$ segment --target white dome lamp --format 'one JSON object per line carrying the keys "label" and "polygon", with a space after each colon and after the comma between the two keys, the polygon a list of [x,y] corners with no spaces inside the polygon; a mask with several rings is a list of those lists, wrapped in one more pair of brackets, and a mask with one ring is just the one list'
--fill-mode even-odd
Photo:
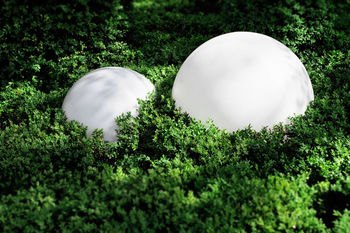
{"label": "white dome lamp", "polygon": [[137,115],[138,102],[138,98],[143,100],[155,89],[153,84],[141,74],[129,69],[118,67],[104,67],[90,72],[77,81],[70,89],[65,98],[62,107],[69,122],[75,120],[88,127],[87,132],[89,138],[95,129],[103,129],[104,133],[104,139],[111,142],[117,140],[116,130],[117,126],[114,119],[124,113],[131,112],[132,117]]}
{"label": "white dome lamp", "polygon": [[302,63],[292,51],[280,42],[266,35],[250,32],[234,32],[218,36],[206,42],[193,51],[182,65],[177,75],[173,86],[172,93],[176,106],[193,117],[204,122],[211,119],[215,125],[230,132],[247,127],[249,123],[254,130],[261,130],[265,125],[269,128],[280,122],[288,124],[288,117],[304,113],[310,101],[314,100],[314,94],[310,79]]}

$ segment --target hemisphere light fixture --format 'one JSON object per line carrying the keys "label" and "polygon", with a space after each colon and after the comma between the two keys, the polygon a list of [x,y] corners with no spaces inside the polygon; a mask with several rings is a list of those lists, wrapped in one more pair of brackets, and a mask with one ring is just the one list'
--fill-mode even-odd
{"label": "hemisphere light fixture", "polygon": [[117,140],[116,130],[117,126],[114,119],[124,113],[131,112],[131,116],[136,116],[138,107],[138,99],[144,100],[155,88],[153,84],[142,75],[132,70],[120,67],[105,67],[89,72],[72,85],[65,98],[62,107],[68,121],[76,120],[86,126],[89,138],[95,129],[103,129],[104,140],[112,142]]}
{"label": "hemisphere light fixture", "polygon": [[296,55],[287,47],[278,41],[268,36],[252,32],[233,32],[218,36],[207,41],[192,52],[182,65],[175,79],[172,91],[172,96],[178,109],[203,122],[212,119],[215,125],[230,132],[250,126],[255,130],[260,130],[264,127],[272,128],[276,123],[288,124],[288,117],[304,113],[308,105],[314,98],[313,88],[306,69]]}

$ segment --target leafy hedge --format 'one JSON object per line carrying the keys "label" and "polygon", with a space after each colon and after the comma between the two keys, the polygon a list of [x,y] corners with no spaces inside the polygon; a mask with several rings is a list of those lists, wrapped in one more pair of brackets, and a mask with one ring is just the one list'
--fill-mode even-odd
{"label": "leafy hedge", "polygon": [[[279,231],[294,232],[346,232],[350,227],[350,39],[350,2],[345,0],[296,1],[184,0],[156,0],[60,1],[50,0],[44,4],[40,1],[11,0],[0,2],[0,61],[3,65],[0,74],[0,232],[159,232],[163,231],[182,232],[272,232]],[[254,131],[249,128],[232,133],[219,130],[212,124],[207,127],[175,109],[170,92],[177,72],[184,59],[201,43],[219,34],[242,30],[260,32],[276,38],[293,50],[303,62],[310,76],[316,97],[303,116],[294,117],[288,126],[277,125],[273,130]],[[103,142],[102,131],[96,130],[92,138],[86,138],[86,128],[76,122],[67,122],[60,106],[69,87],[84,74],[93,69],[105,66],[124,66],[142,73],[156,85],[157,92],[142,103],[137,118],[126,115],[115,119],[120,126],[118,143]]]}

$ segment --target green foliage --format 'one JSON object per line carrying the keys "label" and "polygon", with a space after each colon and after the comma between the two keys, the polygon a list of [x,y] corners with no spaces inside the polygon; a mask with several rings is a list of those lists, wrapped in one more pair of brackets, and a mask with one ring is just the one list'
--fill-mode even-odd
{"label": "green foliage", "polygon": [[350,208],[349,197],[350,199],[350,179],[348,175],[346,178],[342,178],[338,179],[336,183],[331,185],[329,181],[324,181],[319,183],[315,186],[317,193],[314,204],[315,208],[318,209],[317,215],[323,219],[326,225],[330,227],[334,222],[334,227],[337,232],[342,228],[349,224],[344,222],[348,217],[348,211]]}
{"label": "green foliage", "polygon": [[[325,230],[325,226],[315,215],[316,211],[312,207],[312,198],[315,192],[305,183],[305,178],[289,179],[283,176],[271,176],[266,180],[251,178],[242,173],[242,168],[249,168],[242,164],[219,168],[228,171],[210,175],[204,166],[192,166],[190,162],[168,161],[162,159],[165,163],[160,166],[156,166],[145,173],[136,168],[124,173],[121,167],[115,168],[104,165],[102,171],[90,168],[85,175],[88,179],[78,176],[74,177],[68,172],[58,184],[52,184],[48,187],[37,183],[27,190],[22,189],[15,194],[1,197],[0,220],[5,231],[14,231],[20,229],[27,231],[46,231],[56,229],[68,231],[138,231],[142,232],[165,231],[215,232],[219,228],[221,232],[233,231],[238,232],[259,231],[270,232],[275,230],[291,232],[295,230],[321,232]],[[30,211],[31,215],[18,222],[19,218]],[[229,176],[221,175],[230,172]],[[78,181],[83,178],[83,182]]]}
{"label": "green foliage", "polygon": [[3,66],[0,76],[5,78],[1,79],[1,85],[5,85],[8,81],[27,80],[34,78],[39,78],[41,82],[36,86],[41,89],[56,88],[71,84],[82,74],[90,69],[111,64],[121,64],[130,59],[133,55],[131,51],[127,51],[127,46],[123,39],[127,26],[126,17],[118,0],[104,1],[91,1],[87,0],[77,1],[50,1],[44,4],[39,1],[19,1],[13,0],[3,2],[0,11],[1,19],[0,61]]}
{"label": "green foliage", "polygon": [[335,222],[334,232],[339,233],[346,233],[350,232],[350,211],[345,209],[344,214],[339,213],[341,212],[336,212],[336,216],[340,217],[340,219],[336,221]]}
{"label": "green foliage", "polygon": [[[152,0],[64,1],[50,0],[45,2],[8,0],[0,3],[0,61],[2,65],[0,76],[0,232],[163,232],[346,232],[350,227],[350,88],[350,5],[348,1],[312,0],[267,1],[211,0]],[[248,128],[231,133],[217,129],[210,121],[205,125],[176,110],[171,95],[171,89],[178,69],[189,54],[203,42],[219,34],[243,30],[260,32],[278,39],[294,51],[305,65],[313,84],[315,98],[304,115],[291,118],[291,124],[286,126],[277,125],[273,130],[254,131]],[[72,84],[88,71],[104,66],[124,66],[142,73],[155,84],[157,91],[141,104],[138,117],[124,115],[115,119],[118,124],[118,142],[104,143],[101,130],[96,130],[91,138],[86,138],[86,128],[77,122],[67,122],[61,107],[65,95]]]}

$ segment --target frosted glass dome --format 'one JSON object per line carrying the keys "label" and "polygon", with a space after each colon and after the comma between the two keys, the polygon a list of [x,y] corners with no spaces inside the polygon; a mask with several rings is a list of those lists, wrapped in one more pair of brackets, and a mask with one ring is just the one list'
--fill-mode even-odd
{"label": "frosted glass dome", "polygon": [[269,129],[279,122],[288,124],[288,117],[304,113],[310,101],[314,99],[313,89],[307,72],[300,60],[291,50],[277,40],[262,34],[250,32],[233,32],[218,36],[207,41],[192,52],[182,65],[174,82],[172,93],[177,108],[202,122],[212,119],[215,125],[230,132],[250,126],[257,131],[266,125]]}
{"label": "frosted glass dome", "polygon": [[117,137],[115,130],[117,126],[114,119],[124,113],[131,112],[132,117],[137,115],[138,99],[145,99],[149,93],[155,89],[152,83],[142,75],[132,70],[119,67],[104,67],[90,72],[77,81],[70,89],[65,98],[62,106],[68,121],[75,120],[88,127],[87,132],[89,138],[95,129],[103,129],[104,133],[104,139],[107,141],[116,141]]}

